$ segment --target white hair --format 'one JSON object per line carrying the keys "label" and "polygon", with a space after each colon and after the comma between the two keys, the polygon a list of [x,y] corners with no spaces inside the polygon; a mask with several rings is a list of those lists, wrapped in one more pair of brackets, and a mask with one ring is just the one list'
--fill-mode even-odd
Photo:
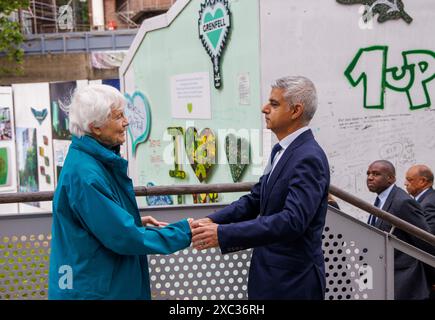
{"label": "white hair", "polygon": [[289,76],[278,79],[272,84],[272,88],[285,89],[284,97],[290,106],[300,103],[304,106],[304,112],[302,118],[305,123],[309,123],[313,117],[316,111],[317,107],[317,96],[316,89],[312,81],[305,77],[301,76]]}
{"label": "white hair", "polygon": [[95,84],[79,88],[76,89],[72,97],[69,112],[69,129],[72,134],[78,137],[80,137],[90,132],[90,124],[92,124],[96,127],[101,127],[106,123],[112,110],[124,109],[125,103],[125,97],[115,88],[109,85]]}

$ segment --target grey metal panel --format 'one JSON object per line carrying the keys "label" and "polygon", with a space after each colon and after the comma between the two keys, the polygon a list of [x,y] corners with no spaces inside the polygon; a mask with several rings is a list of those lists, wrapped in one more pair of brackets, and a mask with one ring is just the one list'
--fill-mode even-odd
{"label": "grey metal panel", "polygon": [[[393,250],[384,233],[334,209],[330,208],[328,212],[323,243],[327,276],[327,288],[326,299],[383,299],[392,298],[393,268]],[[191,247],[170,255],[149,255],[149,259],[152,299],[247,299],[247,277],[249,269],[251,250],[222,255],[218,249],[212,249],[199,252]],[[45,299],[47,295],[47,281],[51,234],[51,214],[20,214],[17,215],[0,216],[0,299]],[[190,206],[148,207],[141,210],[143,215],[151,215],[160,220],[171,222],[187,217],[200,218],[223,207],[223,205],[211,204]]]}
{"label": "grey metal panel", "polygon": [[27,215],[23,217],[16,215],[8,217],[1,217],[0,222],[0,299],[47,299],[49,261],[51,234],[51,215]]}
{"label": "grey metal panel", "polygon": [[331,207],[328,212],[323,237],[323,248],[325,255],[325,259],[327,282],[326,299],[334,300],[349,299],[387,299],[389,291],[386,286],[394,284],[385,276],[388,272],[394,274],[394,262],[387,260],[387,249],[392,255],[392,248],[387,246],[385,234],[379,230],[339,211]]}
{"label": "grey metal panel", "polygon": [[[137,32],[136,28],[127,30],[112,31],[96,32],[77,32],[69,33],[47,34],[33,35],[27,36],[21,46],[26,54],[42,54],[49,53],[88,52],[92,50],[128,50]],[[1,51],[0,55],[5,55]]]}

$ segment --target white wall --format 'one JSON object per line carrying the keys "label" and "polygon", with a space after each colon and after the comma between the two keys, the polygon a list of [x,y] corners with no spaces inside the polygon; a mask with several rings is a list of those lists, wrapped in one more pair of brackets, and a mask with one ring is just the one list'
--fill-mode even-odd
{"label": "white wall", "polygon": [[[375,19],[371,25],[364,25],[361,20],[360,5],[341,5],[335,1],[261,0],[261,48],[262,96],[264,102],[268,97],[272,80],[285,75],[303,75],[313,80],[318,90],[319,107],[312,124],[314,134],[327,153],[330,164],[333,184],[372,203],[376,196],[368,191],[365,183],[367,166],[376,159],[388,159],[395,165],[397,170],[397,185],[403,187],[405,171],[413,164],[424,163],[435,169],[435,131],[433,125],[435,121],[435,80],[427,82],[427,91],[431,101],[429,107],[412,110],[406,92],[385,88],[384,109],[370,109],[364,107],[364,92],[362,82],[354,88],[344,74],[360,49],[376,46],[388,46],[386,68],[399,67],[399,72],[404,64],[402,52],[412,50],[427,50],[433,54],[414,55],[418,62],[427,62],[427,69],[423,74],[416,64],[415,82],[411,84],[410,93],[415,104],[427,100],[420,80],[435,74],[435,38],[433,34],[435,27],[435,2],[431,0],[402,1],[405,5],[404,9],[414,19],[409,25],[402,19],[378,23]],[[376,104],[381,93],[381,87],[376,77],[382,75],[382,65],[378,66],[379,53],[373,52],[364,54],[353,72],[354,77],[364,70],[368,75],[367,103]],[[345,210],[363,220],[365,215],[340,203]],[[401,81],[394,81],[390,76],[389,82],[396,86],[406,82],[407,76]]]}

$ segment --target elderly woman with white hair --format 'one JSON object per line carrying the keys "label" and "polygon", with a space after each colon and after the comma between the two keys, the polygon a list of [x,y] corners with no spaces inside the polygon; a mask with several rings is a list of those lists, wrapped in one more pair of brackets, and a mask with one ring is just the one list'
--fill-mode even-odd
{"label": "elderly woman with white hair", "polygon": [[[185,248],[190,245],[191,239],[190,221],[184,220],[169,225],[159,222],[151,217],[140,217],[131,180],[127,175],[127,161],[119,155],[120,145],[125,142],[125,134],[128,123],[124,113],[125,100],[122,94],[114,88],[106,85],[90,85],[75,91],[70,108],[70,131],[74,135],[58,182],[53,201],[53,216],[49,282],[49,299],[150,299],[150,289],[147,258],[146,254],[168,254]],[[149,223],[162,228],[146,227]]]}

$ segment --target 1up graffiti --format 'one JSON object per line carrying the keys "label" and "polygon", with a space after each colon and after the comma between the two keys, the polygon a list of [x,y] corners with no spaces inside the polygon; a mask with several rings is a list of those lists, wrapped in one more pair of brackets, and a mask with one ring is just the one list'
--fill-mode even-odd
{"label": "1up graffiti", "polygon": [[434,51],[428,50],[414,50],[402,52],[403,64],[400,68],[395,66],[388,67],[388,46],[374,46],[366,48],[360,49],[344,73],[350,83],[354,88],[362,82],[364,93],[364,108],[383,109],[385,102],[385,92],[387,88],[398,92],[406,93],[410,108],[412,110],[429,107],[431,106],[431,94],[428,90],[428,85],[435,77],[435,55]]}

